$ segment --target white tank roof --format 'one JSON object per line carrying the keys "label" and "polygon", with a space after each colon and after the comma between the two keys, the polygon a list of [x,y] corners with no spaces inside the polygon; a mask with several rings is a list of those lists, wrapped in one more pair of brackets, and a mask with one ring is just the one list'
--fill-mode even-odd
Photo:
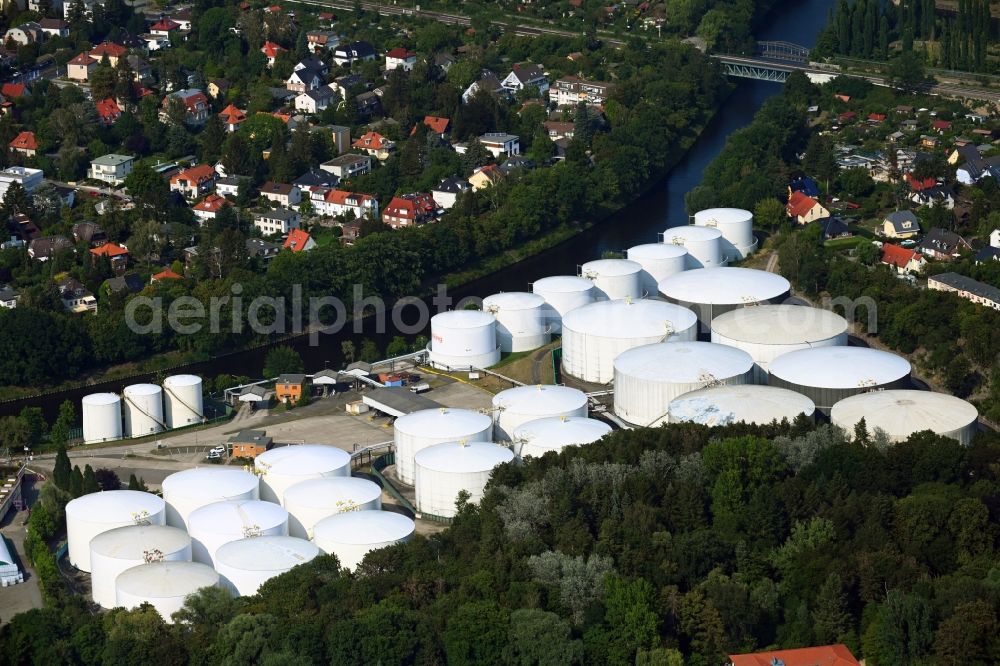
{"label": "white tank roof", "polygon": [[662,280],[658,285],[660,292],[669,298],[686,302],[724,305],[729,304],[739,305],[776,298],[790,291],[790,283],[780,275],[754,269],[731,267],[714,267],[696,269],[682,272]]}
{"label": "white tank roof", "polygon": [[210,587],[219,584],[219,575],[211,567],[200,563],[177,561],[164,561],[145,564],[131,568],[120,574],[116,580],[116,590],[130,595],[147,599],[173,598],[187,596],[204,587]]}
{"label": "white tank roof", "polygon": [[88,494],[72,500],[66,506],[67,517],[83,519],[88,523],[103,523],[112,524],[138,519],[141,513],[155,514],[164,510],[164,499],[147,492],[130,490],[114,490]]}
{"label": "white tank roof", "polygon": [[254,475],[241,469],[218,467],[199,467],[174,473],[166,477],[162,484],[162,490],[180,497],[237,497],[258,488],[258,478]]}
{"label": "white tank roof", "polygon": [[651,243],[635,246],[627,250],[628,259],[632,260],[653,259],[667,259],[681,257],[688,253],[686,249],[682,246],[666,243]]}
{"label": "white tank roof", "polygon": [[692,391],[674,399],[669,405],[669,422],[691,422],[711,426],[720,426],[743,421],[752,424],[766,424],[785,418],[791,421],[799,415],[814,416],[815,406],[811,399],[794,391],[778,387],[758,385],[726,385]]}
{"label": "white tank roof", "polygon": [[693,383],[704,381],[706,375],[723,379],[749,372],[753,366],[753,359],[744,351],[723,345],[706,342],[686,341],[658,343],[638,347],[625,351],[615,358],[614,365],[616,372],[652,382]]}
{"label": "white tank roof", "polygon": [[513,460],[514,455],[511,450],[491,442],[449,442],[431,446],[418,451],[415,456],[416,466],[430,470],[448,473],[464,473],[485,472],[491,470],[498,465]]}
{"label": "white tank roof", "polygon": [[711,325],[713,331],[731,340],[767,344],[798,344],[806,342],[826,340],[847,333],[848,323],[842,316],[824,309],[787,304],[765,304],[753,307],[741,308],[724,313],[714,318]]}
{"label": "white tank roof", "polygon": [[333,446],[310,444],[277,447],[258,455],[255,460],[255,466],[259,469],[266,469],[268,473],[292,476],[323,473],[342,468],[350,464],[350,454],[343,450]]}
{"label": "white tank roof", "polygon": [[831,408],[830,419],[835,424],[849,430],[864,417],[869,433],[879,428],[892,438],[904,439],[913,433],[925,430],[941,433],[951,432],[967,427],[978,420],[978,410],[965,400],[946,394],[915,390],[884,390],[860,394],[840,400]]}
{"label": "white tank roof", "polygon": [[439,325],[454,329],[473,328],[478,328],[495,323],[495,317],[489,313],[477,310],[454,310],[437,314],[432,317],[432,320]]}
{"label": "white tank roof", "polygon": [[792,384],[839,389],[849,389],[862,387],[871,383],[884,384],[899,380],[909,375],[911,368],[910,363],[901,357],[891,353],[863,347],[818,347],[789,352],[778,357],[769,364],[769,373]]}
{"label": "white tank roof", "polygon": [[624,299],[613,301],[602,301],[586,305],[567,313],[563,318],[563,327],[601,337],[629,339],[665,335],[669,332],[678,332],[688,330],[696,325],[697,317],[691,310],[671,303],[645,299],[635,300]]}
{"label": "white tank roof", "polygon": [[502,292],[486,297],[483,301],[483,305],[484,311],[491,306],[495,306],[502,310],[516,310],[538,308],[542,307],[545,303],[545,299],[538,294],[526,292]]}
{"label": "white tank roof", "polygon": [[575,410],[587,404],[587,397],[582,391],[570,387],[554,385],[535,385],[533,386],[521,386],[501,391],[492,398],[492,403],[495,408],[513,409],[520,414],[549,414]]}
{"label": "white tank roof", "polygon": [[161,387],[155,384],[144,383],[130,385],[125,387],[124,392],[125,394],[138,396],[143,395],[155,395],[161,393]]}
{"label": "white tank roof", "polygon": [[189,531],[194,532],[201,530],[219,532],[227,534],[242,534],[247,529],[255,527],[267,529],[288,521],[288,512],[276,503],[259,500],[225,500],[201,507],[190,513],[187,522]]}
{"label": "white tank roof", "polygon": [[183,530],[178,528],[154,524],[152,525],[138,525],[126,526],[103,532],[92,538],[90,544],[91,551],[114,559],[142,560],[146,551],[155,548],[166,553],[172,553],[190,546],[192,538]]}
{"label": "white tank roof", "polygon": [[752,221],[753,217],[753,213],[745,209],[731,208],[712,208],[696,212],[694,217],[697,223],[704,221],[715,220],[720,223],[731,223]]}
{"label": "white tank roof", "polygon": [[298,510],[305,507],[322,509],[332,507],[346,501],[362,504],[381,498],[382,490],[377,483],[358,477],[322,477],[307,480],[297,483],[286,490],[283,498],[286,506]]}
{"label": "white tank roof", "polygon": [[96,393],[84,396],[81,401],[83,405],[87,405],[100,406],[112,404],[120,401],[120,397],[114,393]]}
{"label": "white tank roof", "polygon": [[559,449],[565,446],[587,444],[598,440],[612,432],[612,428],[605,423],[596,419],[581,417],[551,417],[530,421],[518,427],[514,432],[514,440],[529,440],[535,446],[555,449]]}
{"label": "white tank roof", "polygon": [[166,377],[164,380],[164,385],[177,386],[194,386],[199,384],[203,381],[200,376],[189,374],[180,374]]}
{"label": "white tank roof", "polygon": [[584,263],[581,267],[582,274],[590,272],[596,273],[605,276],[621,276],[634,274],[642,270],[642,266],[636,262],[623,259],[599,259]]}
{"label": "white tank roof", "polygon": [[415,527],[414,521],[406,516],[392,511],[376,510],[363,510],[337,514],[323,519],[316,524],[313,531],[314,539],[318,541],[328,540],[345,544],[361,545],[382,543],[404,539],[414,533]]}
{"label": "white tank roof", "polygon": [[319,549],[314,543],[300,538],[284,536],[264,536],[233,541],[219,547],[215,555],[216,562],[227,567],[238,570],[259,572],[284,571],[314,559],[319,553]]}
{"label": "white tank roof", "polygon": [[490,416],[469,410],[442,408],[422,410],[398,417],[393,426],[397,431],[414,436],[423,437],[445,438],[454,437],[459,440],[473,432],[480,432],[490,428],[492,424],[492,420]]}
{"label": "white tank roof", "polygon": [[676,227],[672,227],[665,230],[664,235],[664,244],[673,244],[673,238],[682,239],[686,241],[705,241],[722,238],[722,232],[715,228],[705,227],[690,225],[683,225]]}
{"label": "white tank roof", "polygon": [[534,292],[558,293],[568,293],[583,292],[591,290],[594,286],[592,281],[582,277],[566,275],[564,276],[552,276],[540,279],[531,284]]}

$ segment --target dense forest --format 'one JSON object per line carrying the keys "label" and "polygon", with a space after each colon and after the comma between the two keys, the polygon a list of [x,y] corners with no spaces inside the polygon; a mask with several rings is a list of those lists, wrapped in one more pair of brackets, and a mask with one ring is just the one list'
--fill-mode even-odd
{"label": "dense forest", "polygon": [[50,587],[46,608],[17,615],[0,633],[0,664],[358,664],[498,664],[719,665],[727,655],[771,646],[792,647],[843,641],[870,665],[928,664],[973,666],[995,664],[1000,651],[1000,560],[997,552],[1000,515],[1000,439],[983,433],[969,448],[925,432],[893,446],[861,425],[850,436],[828,425],[816,427],[804,419],[792,424],[712,430],[687,424],[617,432],[597,443],[497,469],[481,506],[464,504],[454,524],[442,533],[372,553],[354,574],[342,573],[333,557],[322,557],[265,584],[258,596],[233,600],[220,590],[208,590],[190,599],[174,625],[166,625],[152,608],[91,615],[81,598]]}

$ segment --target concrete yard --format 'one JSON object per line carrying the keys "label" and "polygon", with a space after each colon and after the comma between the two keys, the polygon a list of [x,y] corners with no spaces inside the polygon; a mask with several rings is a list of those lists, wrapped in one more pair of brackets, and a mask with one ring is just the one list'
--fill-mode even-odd
{"label": "concrete yard", "polygon": [[[27,511],[16,511],[12,508],[0,524],[0,532],[17,560],[24,576],[24,582],[8,587],[0,587],[0,626],[7,623],[15,614],[36,608],[41,608],[43,604],[37,576],[27,563],[24,552],[24,541],[26,534]],[[23,498],[28,502],[33,502],[37,494],[33,484],[26,481],[22,487]]]}

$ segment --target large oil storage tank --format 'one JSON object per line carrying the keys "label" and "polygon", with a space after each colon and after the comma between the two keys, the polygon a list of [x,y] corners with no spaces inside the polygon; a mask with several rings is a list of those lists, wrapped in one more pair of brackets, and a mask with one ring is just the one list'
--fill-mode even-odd
{"label": "large oil storage tank", "polygon": [[492,402],[495,415],[494,436],[497,441],[509,441],[517,427],[526,422],[549,417],[570,416],[586,417],[588,413],[588,398],[582,391],[569,387],[553,385],[518,386],[499,392],[493,397]]}
{"label": "large oil storage tank", "polygon": [[84,396],[82,400],[83,438],[85,443],[94,443],[121,439],[123,434],[122,425],[121,398],[115,393],[96,393]]}
{"label": "large oil storage tank", "polygon": [[174,561],[187,562],[192,560],[192,538],[182,529],[160,525],[134,525],[110,530],[95,537],[90,544],[92,597],[95,603],[106,609],[115,607],[117,600],[115,583],[118,576],[128,569],[154,561]]}
{"label": "large oil storage tank", "polygon": [[782,276],[760,270],[732,267],[721,267],[686,271],[663,280],[659,285],[660,292],[668,301],[688,307],[697,314],[703,330],[707,332],[714,317],[738,308],[754,305],[782,302],[789,295],[790,283]]}
{"label": "large oil storage tank", "polygon": [[578,416],[562,416],[534,420],[522,424],[515,429],[512,440],[514,452],[523,458],[531,456],[539,457],[550,451],[557,452],[568,446],[579,446],[597,441],[612,431],[610,426],[599,420]]}
{"label": "large oil storage tank", "polygon": [[580,276],[592,281],[595,289],[596,300],[614,300],[626,298],[637,299],[643,297],[641,282],[642,267],[638,262],[622,259],[600,259],[584,263],[580,268]]}
{"label": "large oil storage tank", "polygon": [[206,587],[214,587],[219,585],[220,575],[208,565],[193,562],[161,561],[133,567],[121,573],[116,580],[116,606],[134,609],[147,602],[156,609],[167,623],[172,623],[171,615],[181,609],[187,597]]}
{"label": "large oil storage tank", "polygon": [[800,349],[831,346],[846,346],[848,342],[848,321],[834,312],[817,308],[785,304],[777,304],[735,309],[717,316],[711,322],[711,342],[737,347],[749,353],[755,362],[755,382],[765,383],[768,367],[771,361],[786,353]]}
{"label": "large oil storage tank", "polygon": [[422,410],[400,417],[394,424],[395,472],[398,479],[406,484],[413,485],[415,478],[414,456],[421,449],[434,444],[452,441],[490,441],[493,429],[493,419],[487,415],[469,410],[441,408],[440,409]]}
{"label": "large oil storage tank", "polygon": [[166,427],[170,429],[203,422],[204,420],[203,393],[202,379],[195,375],[184,374],[165,377],[163,384],[164,415]]}
{"label": "large oil storage tank", "polygon": [[791,389],[811,398],[819,411],[828,416],[833,405],[844,398],[878,389],[910,388],[910,363],[903,358],[888,352],[860,347],[822,347],[793,351],[778,357],[769,364],[768,385]]}
{"label": "large oil storage tank", "polygon": [[538,294],[523,292],[505,292],[489,296],[483,300],[483,309],[496,317],[496,327],[497,341],[502,352],[516,352],[532,350],[547,344],[550,339],[550,328],[546,320],[545,299]]}
{"label": "large oil storage tank", "polygon": [[729,262],[742,260],[754,252],[757,247],[757,241],[753,233],[753,214],[749,211],[743,209],[729,208],[715,208],[699,211],[694,216],[694,222],[695,226],[718,229],[722,234],[721,245],[724,258]]}
{"label": "large oil storage tank", "polygon": [[745,351],[717,344],[693,341],[687,342],[651,344],[625,351],[614,360],[614,410],[616,415],[629,423],[640,426],[654,426],[667,422],[667,414],[670,402],[683,394],[713,385],[739,385],[748,383],[752,380],[753,360]]}
{"label": "large oil storage tank", "polygon": [[874,433],[875,429],[882,429],[892,442],[902,442],[914,433],[929,430],[939,435],[952,438],[964,445],[969,445],[978,430],[978,410],[964,399],[946,394],[914,390],[886,390],[855,395],[839,401],[833,405],[830,415],[831,422],[851,433],[857,423],[864,419],[869,433]]}
{"label": "large oil storage tank", "polygon": [[264,536],[229,542],[220,547],[216,553],[216,567],[221,577],[222,584],[237,596],[248,596],[256,594],[261,585],[273,578],[289,571],[296,566],[307,563],[319,555],[319,548],[313,543],[304,539],[287,536]]}
{"label": "large oil storage tank", "polygon": [[67,535],[69,560],[78,570],[91,572],[90,551],[90,542],[97,535],[109,530],[130,525],[148,524],[161,525],[165,523],[165,500],[150,493],[130,490],[114,490],[84,495],[69,502],[66,506]]}
{"label": "large oil storage tank", "polygon": [[697,336],[697,317],[691,310],[674,304],[648,299],[633,301],[627,300],[598,302],[582,307],[568,314],[563,320],[562,367],[569,375],[588,382],[603,384],[613,379],[613,361],[621,353],[632,348],[657,342],[694,340]]}
{"label": "large oil storage tank", "polygon": [[641,265],[640,283],[644,298],[658,298],[658,283],[668,277],[687,269],[688,253],[684,247],[678,245],[663,243],[653,243],[635,246],[626,251],[626,258]]}
{"label": "large oil storage tank", "polygon": [[669,423],[689,422],[710,426],[722,426],[742,422],[758,425],[764,425],[785,419],[792,423],[800,414],[813,419],[816,405],[808,397],[787,389],[768,386],[749,385],[719,386],[692,391],[672,400],[669,406]]}
{"label": "large oil storage tank", "polygon": [[166,506],[166,523],[171,526],[186,528],[188,516],[196,509],[206,505],[225,500],[236,500],[259,499],[259,487],[258,478],[253,474],[239,469],[215,467],[201,467],[177,472],[166,477],[161,486]]}
{"label": "large oil storage tank", "polygon": [[127,386],[123,392],[123,401],[124,433],[126,437],[141,437],[158,433],[164,430],[163,400],[161,387],[154,384],[143,383]]}
{"label": "large oil storage tank", "polygon": [[543,297],[546,303],[545,310],[546,321],[549,325],[551,333],[559,333],[562,329],[561,322],[564,315],[573,310],[593,302],[597,298],[593,282],[583,277],[566,275],[543,278],[531,284],[532,292]]}
{"label": "large oil storage tank", "polygon": [[289,535],[304,539],[312,538],[315,524],[324,518],[343,512],[380,509],[382,489],[379,485],[369,480],[357,477],[325,477],[304,481],[289,488],[284,495],[284,505],[289,514],[288,529]]}
{"label": "large oil storage tank", "polygon": [[722,233],[717,229],[690,225],[669,228],[663,234],[662,239],[664,244],[670,244],[684,247],[687,252],[686,266],[688,270],[724,266],[726,262],[722,251]]}
{"label": "large oil storage tank", "polygon": [[314,543],[325,553],[335,555],[343,568],[353,570],[359,565],[368,552],[411,540],[416,525],[413,520],[402,514],[390,511],[365,510],[338,514],[325,518],[317,523],[314,528]]}
{"label": "large oil storage tank", "polygon": [[286,490],[297,483],[314,478],[334,476],[351,476],[350,454],[336,447],[323,445],[295,445],[275,448],[257,456],[253,464],[260,478],[260,497],[264,500],[281,504]]}
{"label": "large oil storage tank", "polygon": [[416,454],[416,481],[415,485],[416,507],[420,512],[443,517],[453,517],[456,513],[455,504],[460,491],[469,492],[471,503],[477,503],[482,499],[485,487],[494,468],[515,458],[513,452],[509,449],[490,442],[448,442],[424,448]]}
{"label": "large oil storage tank", "polygon": [[430,362],[437,367],[460,370],[476,367],[486,368],[498,362],[500,358],[500,349],[497,341],[495,317],[490,313],[473,310],[456,310],[436,314],[431,319]]}
{"label": "large oil storage tank", "polygon": [[188,518],[188,531],[192,540],[192,560],[214,566],[214,555],[218,548],[231,541],[258,536],[286,536],[288,532],[288,512],[277,504],[269,501],[255,500],[226,500],[201,507],[192,511]]}

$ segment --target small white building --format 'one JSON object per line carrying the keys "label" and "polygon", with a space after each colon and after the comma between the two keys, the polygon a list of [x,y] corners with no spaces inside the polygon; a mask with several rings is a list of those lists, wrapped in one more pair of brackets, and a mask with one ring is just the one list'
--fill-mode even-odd
{"label": "small white building", "polygon": [[386,72],[397,69],[402,69],[406,71],[411,71],[415,65],[417,57],[415,53],[401,47],[396,47],[387,52],[385,58],[385,68]]}
{"label": "small white building", "polygon": [[20,184],[27,193],[33,192],[37,187],[41,185],[44,179],[44,172],[39,169],[20,166],[10,166],[0,172],[0,201],[2,199],[10,185],[16,182]]}
{"label": "small white building", "polygon": [[285,183],[277,183],[269,181],[260,186],[260,192],[261,196],[286,208],[297,205],[301,202],[301,191],[297,185]]}
{"label": "small white building", "polygon": [[486,133],[478,138],[483,145],[494,157],[499,159],[502,156],[510,156],[520,154],[519,136],[505,133]]}
{"label": "small white building", "polygon": [[316,89],[308,90],[297,95],[294,101],[295,109],[301,111],[311,114],[316,114],[326,109],[333,101],[335,97],[334,91],[325,85]]}
{"label": "small white building", "polygon": [[88,178],[105,182],[115,186],[123,183],[126,177],[132,170],[135,158],[131,156],[111,153],[95,159],[91,161],[88,173]]}
{"label": "small white building", "polygon": [[370,173],[372,166],[372,158],[367,155],[361,155],[350,153],[346,153],[321,164],[320,169],[333,174],[342,180],[365,174]]}
{"label": "small white building", "polygon": [[431,194],[434,200],[441,208],[446,210],[451,208],[456,202],[459,195],[472,189],[468,181],[456,177],[452,177],[444,180],[433,189]]}
{"label": "small white building", "polygon": [[294,229],[298,229],[301,221],[301,217],[299,213],[293,210],[279,209],[256,213],[253,220],[254,226],[266,235],[279,234],[287,234]]}
{"label": "small white building", "polygon": [[531,64],[521,65],[515,64],[511,71],[501,82],[502,87],[512,93],[515,93],[533,87],[537,89],[540,95],[544,95],[549,89],[549,84],[547,78],[541,65]]}

